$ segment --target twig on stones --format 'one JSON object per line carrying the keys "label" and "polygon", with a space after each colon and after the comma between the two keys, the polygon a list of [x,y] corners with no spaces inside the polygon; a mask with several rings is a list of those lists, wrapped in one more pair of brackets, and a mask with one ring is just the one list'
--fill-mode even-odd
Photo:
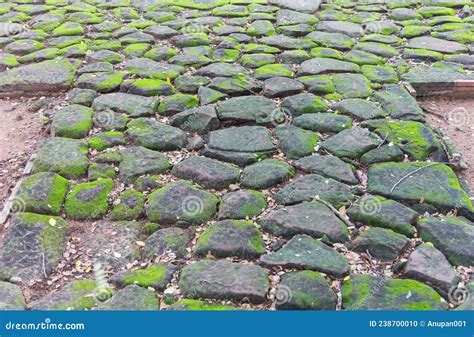
{"label": "twig on stones", "polygon": [[328,202],[324,200],[323,200],[318,196],[317,196],[313,199],[315,200],[322,203],[328,207],[335,215],[349,227],[355,227],[355,225],[349,220],[338,210],[332,205]]}
{"label": "twig on stones", "polygon": [[437,162],[436,163],[432,163],[428,165],[424,166],[421,167],[409,173],[404,176],[393,185],[390,191],[390,195],[394,191],[396,187],[406,179],[412,175],[426,168],[436,165],[440,164],[442,163]]}

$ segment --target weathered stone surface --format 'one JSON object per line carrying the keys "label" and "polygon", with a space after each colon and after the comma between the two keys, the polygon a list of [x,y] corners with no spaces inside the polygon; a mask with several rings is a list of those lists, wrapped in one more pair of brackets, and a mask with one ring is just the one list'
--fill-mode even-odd
{"label": "weathered stone surface", "polygon": [[207,191],[201,190],[195,187],[190,183],[185,181],[177,181],[166,185],[150,194],[146,210],[148,218],[153,222],[187,224],[201,224],[207,222],[215,212],[218,201],[217,197]]}
{"label": "weathered stone surface", "polygon": [[109,207],[108,196],[112,191],[113,187],[113,181],[110,179],[102,179],[97,181],[78,184],[73,187],[66,200],[65,207],[66,214],[71,218],[77,220],[83,220],[88,219],[90,220],[102,218],[107,212]]}
{"label": "weathered stone surface", "polygon": [[217,108],[219,119],[222,121],[249,122],[255,122],[258,124],[263,124],[270,123],[277,108],[277,106],[275,102],[267,98],[258,96],[243,96],[229,99],[218,104],[218,108]]}
{"label": "weathered stone surface", "polygon": [[279,146],[287,158],[292,159],[297,159],[304,156],[308,155],[314,152],[316,145],[319,140],[319,136],[315,133],[311,131],[306,130],[290,125],[282,125],[284,126],[279,126],[275,129],[274,133],[279,142]]}
{"label": "weathered stone surface", "polygon": [[22,211],[43,214],[48,214],[59,215],[62,206],[64,202],[65,197],[69,190],[70,182],[59,175],[51,172],[42,172],[28,177],[24,179],[15,197],[13,206],[16,211]]}
{"label": "weathered stone surface", "polygon": [[60,60],[50,60],[23,66],[3,72],[0,81],[0,95],[22,95],[22,96],[41,93],[56,92],[69,89],[73,83],[74,77],[78,67],[77,63],[67,59]]}
{"label": "weathered stone surface", "polygon": [[193,156],[180,162],[173,167],[172,174],[181,179],[191,180],[205,188],[216,189],[222,189],[227,187],[231,184],[237,183],[240,176],[240,170],[236,167],[232,165],[223,163],[212,159],[197,156]]}
{"label": "weathered stone surface", "polygon": [[272,0],[268,3],[272,4],[297,11],[300,12],[304,12],[313,13],[317,11],[321,3],[321,1],[317,0],[309,2],[298,1],[286,0]]}
{"label": "weathered stone surface", "polygon": [[350,279],[344,282],[342,289],[342,295],[343,307],[348,310],[446,310],[448,306],[446,302],[442,301],[441,296],[428,286],[420,282],[412,280],[392,279],[387,279],[366,275],[356,274],[352,274]]}
{"label": "weathered stone surface", "polygon": [[127,128],[127,133],[132,140],[137,144],[153,150],[164,151],[170,151],[179,150],[184,147],[186,139],[186,135],[182,130],[157,121],[151,118],[137,118],[128,123]]}
{"label": "weathered stone surface", "polygon": [[274,197],[277,203],[288,205],[299,203],[305,201],[312,201],[319,198],[320,199],[335,205],[341,205],[351,200],[353,198],[350,187],[344,184],[330,178],[326,178],[315,174],[310,174],[297,179],[283,187]]}
{"label": "weathered stone surface", "polygon": [[261,233],[251,221],[237,220],[223,220],[212,225],[201,234],[197,242],[195,250],[195,254],[199,256],[204,257],[210,254],[216,257],[223,258],[233,256],[249,259],[257,258],[261,255],[265,253],[265,245]]}
{"label": "weathered stone surface", "polygon": [[160,306],[159,298],[157,296],[154,292],[136,285],[132,284],[119,291],[113,295],[110,299],[105,302],[100,304],[97,308],[97,310],[131,310],[135,311],[142,310],[158,310]]}
{"label": "weathered stone surface", "polygon": [[210,132],[209,137],[208,146],[213,149],[224,151],[239,152],[260,153],[271,152],[275,151],[275,147],[272,142],[271,135],[268,129],[264,127],[254,126],[244,126],[242,127],[234,127]]}
{"label": "weathered stone surface", "polygon": [[459,43],[451,41],[447,41],[443,39],[440,39],[428,36],[424,36],[422,37],[417,37],[410,40],[410,42],[405,46],[409,48],[421,49],[425,49],[439,52],[444,53],[458,53],[467,51],[467,47]]}
{"label": "weathered stone surface", "polygon": [[177,301],[164,310],[173,310],[180,311],[184,310],[199,311],[221,311],[234,310],[235,308],[230,305],[225,305],[213,303],[205,301],[188,299],[182,299]]}
{"label": "weathered stone surface", "polygon": [[186,230],[175,227],[167,227],[169,228],[160,229],[147,238],[145,243],[144,256],[147,258],[151,259],[164,255],[162,254],[172,253],[178,258],[184,258],[187,253],[186,247],[192,238],[192,231],[188,229]]}
{"label": "weathered stone surface", "polygon": [[416,231],[414,226],[418,213],[402,204],[390,199],[386,199],[380,196],[375,196],[367,195],[361,198],[348,209],[347,214],[352,220],[360,222],[366,225],[389,229],[409,237],[413,237]]}
{"label": "weathered stone surface", "polygon": [[305,114],[310,114],[319,112],[323,112],[327,111],[328,107],[325,101],[319,97],[310,93],[303,93],[289,97],[282,101],[281,108],[284,109],[285,114],[295,117]]}
{"label": "weathered stone surface", "polygon": [[260,258],[261,263],[271,266],[280,266],[286,268],[308,269],[318,271],[338,277],[343,277],[349,273],[349,265],[346,258],[333,249],[321,242],[313,239],[306,235],[296,235],[278,251],[265,255]]}
{"label": "weathered stone surface", "polygon": [[304,157],[295,162],[296,168],[303,171],[307,173],[316,174],[332,178],[343,183],[348,184],[354,185],[358,183],[358,179],[354,176],[354,169],[348,164],[343,161],[337,157],[333,156],[328,156],[314,155],[312,156]]}
{"label": "weathered stone surface", "polygon": [[25,300],[22,293],[21,289],[16,285],[11,283],[0,281],[0,310],[24,310],[26,306]]}
{"label": "weathered stone surface", "polygon": [[235,192],[231,192],[224,195],[221,200],[218,215],[219,219],[240,219],[251,218],[257,216],[263,212],[267,205],[266,198],[263,193],[251,190],[240,190]]}
{"label": "weathered stone surface", "polygon": [[230,77],[246,75],[249,73],[244,67],[226,63],[214,63],[204,67],[200,68],[195,74],[196,75],[211,77],[211,78],[218,77]]}
{"label": "weathered stone surface", "polygon": [[313,58],[313,59],[303,62],[299,68],[298,72],[298,76],[313,75],[329,73],[337,73],[356,72],[360,69],[357,65],[352,63],[338,60],[326,58]]}
{"label": "weathered stone surface", "polygon": [[167,171],[171,166],[166,156],[159,152],[154,151],[141,147],[131,147],[120,151],[120,165],[119,167],[121,180],[127,183],[132,183],[139,177],[146,174],[161,174]]}
{"label": "weathered stone surface", "polygon": [[352,121],[350,117],[336,114],[332,113],[309,113],[296,117],[294,120],[294,125],[301,128],[317,132],[326,133],[336,133],[352,127]]}
{"label": "weathered stone surface", "polygon": [[[427,204],[434,206],[441,210],[447,210],[458,209],[460,213],[474,219],[474,206],[466,193],[463,189],[451,168],[443,164],[423,162],[401,163],[388,162],[379,164],[372,165],[368,172],[368,191],[371,193],[380,194],[386,197],[414,204],[422,200]],[[436,184],[432,183],[436,180]]]}
{"label": "weathered stone surface", "polygon": [[306,234],[316,238],[324,238],[329,241],[334,242],[346,242],[349,238],[349,233],[346,226],[328,207],[321,203],[317,202],[309,202],[286,207],[273,211],[260,219],[259,224],[263,230],[269,232],[273,235],[278,236],[282,236],[286,238],[290,238],[294,235],[299,234]]}
{"label": "weathered stone surface", "polygon": [[321,148],[339,157],[355,158],[359,158],[368,151],[377,147],[381,143],[377,136],[366,129],[359,127],[353,127],[353,128],[344,130],[337,134],[327,139],[321,143]]}
{"label": "weathered stone surface", "polygon": [[472,241],[474,237],[474,227],[472,223],[462,218],[450,217],[442,217],[438,218],[432,217],[422,218],[418,220],[418,228],[421,237],[425,242],[430,242],[445,255],[449,262],[455,266],[461,265],[470,266],[474,264],[474,250],[472,245]]}
{"label": "weathered stone surface", "polygon": [[401,86],[394,84],[389,84],[382,87],[382,89],[374,93],[374,99],[380,103],[384,111],[389,114],[392,118],[406,120],[423,121],[423,112],[413,97]]}
{"label": "weathered stone surface", "polygon": [[260,162],[248,166],[243,170],[240,182],[242,186],[255,189],[264,189],[272,187],[281,183],[291,178],[294,174],[295,170],[292,166],[287,164],[284,162],[274,159],[267,159]]}
{"label": "weathered stone surface", "polygon": [[93,116],[93,110],[84,106],[73,104],[60,109],[54,117],[51,127],[53,136],[79,139],[86,137],[93,125],[92,114]]}
{"label": "weathered stone surface", "polygon": [[381,108],[373,102],[358,98],[353,98],[351,99],[346,99],[338,102],[332,107],[335,109],[345,114],[347,114],[355,118],[362,120],[381,118],[385,117],[385,114]]}
{"label": "weathered stone surface", "polygon": [[76,280],[68,283],[61,289],[37,300],[27,306],[32,310],[90,310],[98,301],[96,291],[96,282],[92,280]]}
{"label": "weathered stone surface", "polygon": [[183,66],[157,62],[147,58],[135,58],[127,62],[124,66],[125,71],[131,74],[137,75],[143,78],[150,78],[164,80],[168,78],[174,79],[183,73],[185,69]]}
{"label": "weathered stone surface", "polygon": [[304,85],[299,81],[283,77],[274,77],[269,79],[265,80],[263,90],[263,95],[270,98],[281,97],[298,94],[304,90]]}
{"label": "weathered stone surface", "polygon": [[134,190],[127,190],[122,193],[116,202],[114,202],[114,206],[110,213],[109,218],[114,221],[127,221],[136,220],[143,215],[144,211],[145,198],[143,194]]}
{"label": "weathered stone surface", "polygon": [[391,230],[388,229],[372,227],[361,234],[351,242],[350,247],[353,251],[361,253],[364,252],[368,252],[375,258],[385,261],[393,260],[399,256],[407,247],[409,243],[408,238]]}
{"label": "weathered stone surface", "polygon": [[446,297],[449,293],[451,288],[458,284],[460,277],[453,267],[449,263],[444,255],[430,244],[423,244],[410,254],[403,275],[404,277],[414,279],[427,284],[435,289],[439,293]]}
{"label": "weathered stone surface", "polygon": [[320,273],[309,271],[290,272],[283,275],[280,283],[277,288],[276,299],[276,308],[279,310],[335,310],[337,301],[337,297],[327,282]]}
{"label": "weathered stone surface", "polygon": [[50,275],[62,256],[66,243],[66,233],[68,225],[62,218],[30,213],[19,213],[14,215],[6,232],[1,243],[0,258],[0,279],[9,280],[14,277],[23,281],[34,279],[41,279]]}
{"label": "weathered stone surface", "polygon": [[158,105],[158,101],[154,98],[147,98],[142,96],[123,93],[109,93],[111,94],[102,95],[95,99],[92,105],[93,111],[99,111],[107,109],[110,109],[116,112],[128,114],[132,117],[137,117],[153,115],[157,109]]}
{"label": "weathered stone surface", "polygon": [[220,300],[247,300],[252,303],[261,303],[265,301],[267,291],[269,290],[270,284],[268,278],[268,273],[260,267],[250,264],[233,263],[226,260],[210,261],[212,260],[202,260],[193,264],[184,267],[180,274],[179,285],[184,294],[192,298],[208,298]]}
{"label": "weathered stone surface", "polygon": [[120,272],[112,277],[111,282],[120,287],[124,287],[133,284],[146,288],[151,287],[160,291],[164,291],[171,280],[175,271],[177,270],[177,266],[170,264],[154,264],[142,269],[140,269],[133,271],[126,271]]}
{"label": "weathered stone surface", "polygon": [[46,171],[55,172],[67,178],[79,178],[86,174],[88,163],[87,155],[88,151],[88,147],[87,142],[65,138],[57,137],[52,137],[43,141],[38,150],[37,156],[33,163],[33,173],[44,172]]}

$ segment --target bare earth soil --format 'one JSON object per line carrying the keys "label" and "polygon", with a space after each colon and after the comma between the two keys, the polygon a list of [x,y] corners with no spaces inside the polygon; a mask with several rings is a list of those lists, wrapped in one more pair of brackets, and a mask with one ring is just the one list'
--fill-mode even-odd
{"label": "bare earth soil", "polygon": [[427,113],[427,121],[432,127],[441,129],[444,135],[451,139],[461,154],[468,167],[466,170],[461,172],[461,176],[466,180],[472,192],[474,189],[474,98],[452,98],[444,96],[434,96],[419,99],[419,102]]}

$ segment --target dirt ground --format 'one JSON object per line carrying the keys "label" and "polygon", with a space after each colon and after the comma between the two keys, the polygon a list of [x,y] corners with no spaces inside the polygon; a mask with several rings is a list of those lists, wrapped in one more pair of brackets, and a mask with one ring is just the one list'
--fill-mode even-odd
{"label": "dirt ground", "polygon": [[433,127],[441,129],[444,135],[448,137],[455,145],[458,149],[467,165],[467,169],[461,172],[461,176],[466,180],[472,192],[474,192],[474,98],[455,98],[444,96],[434,96],[417,99],[425,111],[428,123]]}
{"label": "dirt ground", "polygon": [[47,136],[48,129],[43,126],[42,119],[50,113],[52,113],[54,106],[60,103],[60,98],[44,99],[16,100],[0,99],[0,209],[3,208],[3,204],[9,196],[11,190],[21,176],[24,168],[26,164],[35,150],[39,142]]}

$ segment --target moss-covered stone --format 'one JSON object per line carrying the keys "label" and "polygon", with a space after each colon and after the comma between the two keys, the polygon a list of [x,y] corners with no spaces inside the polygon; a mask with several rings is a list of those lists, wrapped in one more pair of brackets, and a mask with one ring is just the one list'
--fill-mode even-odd
{"label": "moss-covered stone", "polygon": [[398,77],[396,71],[392,67],[388,66],[379,66],[365,65],[361,67],[362,74],[366,77],[371,81],[379,83],[398,83]]}
{"label": "moss-covered stone", "polygon": [[109,131],[97,133],[91,136],[88,140],[89,147],[98,151],[102,151],[108,148],[121,145],[126,145],[126,141],[123,133],[118,131]]}
{"label": "moss-covered stone", "polygon": [[195,107],[199,104],[199,100],[196,96],[184,94],[176,94],[162,100],[159,106],[158,111],[159,114],[169,116],[185,110],[185,109],[189,109]]}
{"label": "moss-covered stone", "polygon": [[113,188],[113,181],[110,179],[104,179],[91,182],[84,183],[76,185],[72,188],[70,193],[67,198],[65,208],[67,215],[72,218],[77,220],[90,219],[98,219],[103,217],[107,212],[109,207],[108,196]]}
{"label": "moss-covered stone", "polygon": [[343,307],[349,310],[446,310],[448,306],[438,293],[428,286],[420,282],[412,280],[394,279],[387,279],[366,275],[356,274],[352,274],[350,279],[344,282],[342,289],[342,295]]}
{"label": "moss-covered stone", "polygon": [[265,253],[265,245],[261,233],[251,221],[235,220],[223,220],[212,225],[205,231],[201,235],[196,245],[195,253],[200,256],[206,256],[210,254],[217,257],[222,257],[237,256],[243,258],[255,258]]}
{"label": "moss-covered stone", "polygon": [[56,292],[51,293],[30,304],[29,307],[32,310],[87,310],[92,308],[98,301],[95,294],[96,286],[96,282],[92,280],[75,280],[65,285],[63,288]]}
{"label": "moss-covered stone", "polygon": [[319,137],[316,133],[293,126],[278,126],[275,130],[275,135],[279,142],[279,146],[285,154],[289,159],[295,159],[303,157],[308,155],[314,152],[315,147],[319,140]]}
{"label": "moss-covered stone", "polygon": [[126,191],[121,194],[119,198],[119,203],[114,205],[114,206],[110,213],[110,220],[118,220],[122,221],[127,220],[135,220],[139,218],[144,212],[145,197],[140,193],[136,191],[130,190],[132,191]]}
{"label": "moss-covered stone", "polygon": [[[368,191],[372,193],[383,195],[387,197],[404,201],[412,204],[417,203],[421,200],[426,204],[432,205],[441,210],[449,210],[456,209],[462,214],[474,220],[474,207],[467,194],[462,187],[458,179],[452,169],[444,164],[423,162],[401,163],[388,162],[388,163],[375,164],[371,166],[368,172]],[[436,184],[432,183],[436,180]]]}
{"label": "moss-covered stone", "polygon": [[106,179],[108,178],[113,179],[115,178],[117,173],[115,167],[105,164],[100,164],[94,163],[89,166],[88,173],[88,178],[90,181],[95,180],[102,179]]}
{"label": "moss-covered stone", "polygon": [[68,228],[68,224],[61,218],[47,215],[42,215],[31,213],[17,213],[11,218],[10,225],[5,234],[1,243],[3,248],[0,252],[0,279],[4,280],[8,280],[14,277],[23,281],[43,278],[51,274],[56,265],[62,257],[63,252],[66,244],[66,232]]}
{"label": "moss-covered stone", "polygon": [[282,161],[275,159],[267,159],[249,166],[244,169],[241,178],[241,184],[246,187],[256,189],[265,189],[279,184],[291,178],[295,173],[294,167]]}
{"label": "moss-covered stone", "polygon": [[128,123],[127,128],[127,135],[132,139],[134,143],[138,144],[153,150],[164,151],[168,151],[179,150],[184,147],[186,139],[186,135],[182,130],[157,121],[152,118],[137,118]]}
{"label": "moss-covered stone", "polygon": [[58,137],[77,138],[83,138],[88,134],[93,124],[92,118],[93,112],[90,108],[79,105],[73,104],[60,109],[56,114],[51,125],[53,135]]}
{"label": "moss-covered stone", "polygon": [[263,66],[256,69],[254,74],[255,78],[263,80],[264,79],[268,79],[274,77],[293,77],[294,73],[289,66],[288,66],[284,64],[268,64]]}
{"label": "moss-covered stone", "polygon": [[129,271],[121,272],[113,276],[111,281],[115,284],[120,287],[124,287],[132,284],[136,284],[142,287],[146,288],[151,287],[161,291],[165,290],[173,275],[173,274],[177,269],[176,265],[168,264],[153,264],[143,269],[139,269],[134,271]]}
{"label": "moss-covered stone", "polygon": [[150,194],[148,203],[146,207],[146,212],[149,219],[153,222],[173,223],[200,224],[208,221],[215,211],[218,200],[216,196],[206,191],[198,189],[188,182],[184,181],[178,181],[166,185]]}
{"label": "moss-covered stone", "polygon": [[101,93],[105,93],[113,91],[118,88],[123,81],[125,75],[121,72],[106,72],[104,73],[89,73],[83,74],[77,79],[76,84],[79,88],[87,89],[91,89]]}
{"label": "moss-covered stone", "polygon": [[292,272],[286,273],[282,276],[282,280],[277,288],[276,299],[276,308],[279,310],[335,310],[337,299],[335,294],[328,283],[320,273],[307,270],[306,271]]}
{"label": "moss-covered stone", "polygon": [[70,182],[59,175],[51,172],[44,172],[35,174],[24,179],[15,197],[13,207],[18,211],[23,211],[44,214],[48,214],[59,215],[66,195],[69,189]]}
{"label": "moss-covered stone", "polygon": [[168,310],[179,310],[202,311],[220,311],[235,310],[234,306],[228,305],[217,304],[213,303],[199,300],[186,299],[182,299],[177,301],[165,309]]}
{"label": "moss-covered stone", "polygon": [[219,219],[224,219],[228,218],[233,219],[244,219],[258,216],[266,208],[267,204],[265,195],[263,193],[251,190],[239,190],[241,191],[231,192],[224,195],[220,204],[219,213],[218,212]]}
{"label": "moss-covered stone", "polygon": [[25,300],[20,287],[14,284],[6,282],[0,281],[0,293],[1,297],[0,304],[0,310],[24,310],[26,306]]}
{"label": "moss-covered stone", "polygon": [[54,137],[45,140],[41,145],[36,158],[33,163],[33,173],[49,171],[58,173],[67,178],[80,178],[87,172],[88,162],[87,156],[88,150],[87,142],[58,137]]}

